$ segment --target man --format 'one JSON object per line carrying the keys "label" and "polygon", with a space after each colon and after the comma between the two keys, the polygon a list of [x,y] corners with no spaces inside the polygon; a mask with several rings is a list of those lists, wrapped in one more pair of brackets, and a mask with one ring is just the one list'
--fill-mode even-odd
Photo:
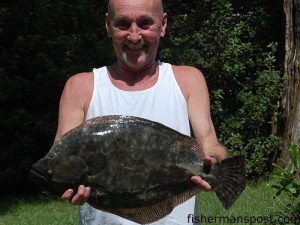
{"label": "man", "polygon": [[[92,72],[76,74],[67,81],[61,98],[60,105],[58,127],[55,140],[59,139],[66,132],[93,117],[110,114],[118,114],[138,116],[159,122],[188,135],[190,134],[189,125],[190,120],[197,141],[202,145],[205,156],[205,164],[211,164],[228,156],[225,149],[217,140],[210,114],[210,105],[207,87],[202,73],[196,68],[185,66],[177,66],[155,61],[160,38],[165,36],[167,25],[167,14],[163,12],[162,0],[110,0],[106,17],[106,27],[108,36],[111,37],[117,60],[113,65],[96,69]],[[85,203],[90,195],[90,187],[85,187],[81,185],[76,192],[70,189],[62,195],[62,200],[71,200],[72,204],[82,205],[80,212],[80,222],[87,225],[104,224],[137,224],[130,221],[111,214],[94,209]],[[195,197],[176,207],[171,214],[153,224],[188,224],[187,216],[194,213]],[[210,185],[199,177],[190,178],[204,190],[210,190]]]}

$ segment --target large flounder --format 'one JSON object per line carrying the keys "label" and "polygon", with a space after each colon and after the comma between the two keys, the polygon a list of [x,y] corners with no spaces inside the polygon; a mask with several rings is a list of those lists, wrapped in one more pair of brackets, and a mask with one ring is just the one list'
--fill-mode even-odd
{"label": "large flounder", "polygon": [[210,184],[225,208],[229,208],[242,192],[245,186],[245,165],[244,158],[240,156],[226,159],[207,168],[202,162],[203,156],[202,149],[195,140],[159,123],[136,117],[128,116],[104,116],[89,120],[65,134],[58,142],[54,144],[48,154],[33,165],[30,175],[32,179],[52,193],[60,196],[68,188],[76,189],[81,184],[92,187],[88,203],[94,207],[120,216],[142,224],[153,222],[169,214],[175,206],[187,200],[199,192],[200,188],[191,181],[192,175],[198,175],[202,177]]}

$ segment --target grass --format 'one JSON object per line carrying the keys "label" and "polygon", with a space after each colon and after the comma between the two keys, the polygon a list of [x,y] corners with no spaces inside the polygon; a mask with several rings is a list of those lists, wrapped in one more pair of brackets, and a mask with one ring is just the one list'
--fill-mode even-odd
{"label": "grass", "polygon": [[[36,197],[10,198],[3,200],[1,198],[0,207],[0,225],[69,225],[78,224],[78,207],[65,203],[61,203],[55,199],[50,198],[46,196],[42,195]],[[257,184],[250,184],[242,194],[233,207],[229,211],[224,210],[214,193],[200,193],[199,195],[201,216],[210,217],[226,216],[232,219],[243,216],[254,217],[258,218],[260,216],[269,216],[281,209],[286,205],[288,200],[284,195],[276,199],[272,198],[274,191],[268,186],[266,181],[262,181]],[[221,223],[222,221],[213,222],[209,221],[206,223],[204,222],[200,224],[232,224],[239,225],[252,224],[250,223],[240,223],[236,222],[226,223]],[[264,224],[262,223],[251,223],[254,224]]]}
{"label": "grass", "polygon": [[[256,183],[248,184],[245,190],[238,199],[233,206],[229,210],[225,210],[222,206],[220,202],[217,198],[214,193],[201,193],[198,197],[200,203],[199,204],[200,211],[203,218],[206,218],[206,221],[203,219],[201,224],[233,224],[237,225],[254,224],[270,224],[270,218],[272,215],[272,221],[274,221],[273,215],[279,211],[285,208],[288,203],[288,196],[282,195],[274,199],[273,198],[275,191],[269,186],[267,181],[263,181]],[[212,221],[217,221],[217,223],[212,223]],[[209,222],[209,217],[211,218]]]}
{"label": "grass", "polygon": [[15,199],[9,198],[1,201],[0,206],[0,225],[73,225],[77,224],[78,218],[78,207],[66,203],[62,203],[58,201],[48,197],[44,196],[38,196],[34,197],[24,197],[20,199]]}

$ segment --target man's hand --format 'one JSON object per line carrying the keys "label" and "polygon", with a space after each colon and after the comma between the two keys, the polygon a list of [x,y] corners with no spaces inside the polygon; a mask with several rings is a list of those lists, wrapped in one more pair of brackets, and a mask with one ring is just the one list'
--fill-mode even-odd
{"label": "man's hand", "polygon": [[[191,180],[196,184],[201,187],[204,191],[209,191],[211,190],[211,186],[204,180],[200,177],[198,176],[195,176],[191,177]],[[217,162],[218,160],[216,158],[208,156],[205,156],[203,160],[205,165],[208,165],[209,166]]]}
{"label": "man's hand", "polygon": [[91,190],[90,187],[85,187],[84,185],[80,185],[78,188],[78,189],[77,193],[73,196],[74,191],[73,189],[69,189],[61,196],[61,200],[63,201],[67,201],[71,199],[72,197],[71,203],[74,205],[82,205],[86,202],[87,202]]}

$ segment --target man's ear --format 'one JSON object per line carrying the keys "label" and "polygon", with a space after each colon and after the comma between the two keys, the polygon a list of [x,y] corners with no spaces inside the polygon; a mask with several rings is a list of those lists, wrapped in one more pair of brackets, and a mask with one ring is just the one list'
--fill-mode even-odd
{"label": "man's ear", "polygon": [[111,32],[110,21],[109,15],[107,12],[105,15],[106,22],[105,20],[106,29],[108,37],[111,37],[112,36]]}
{"label": "man's ear", "polygon": [[160,37],[164,37],[166,33],[167,25],[167,13],[163,13],[163,15],[161,27]]}

